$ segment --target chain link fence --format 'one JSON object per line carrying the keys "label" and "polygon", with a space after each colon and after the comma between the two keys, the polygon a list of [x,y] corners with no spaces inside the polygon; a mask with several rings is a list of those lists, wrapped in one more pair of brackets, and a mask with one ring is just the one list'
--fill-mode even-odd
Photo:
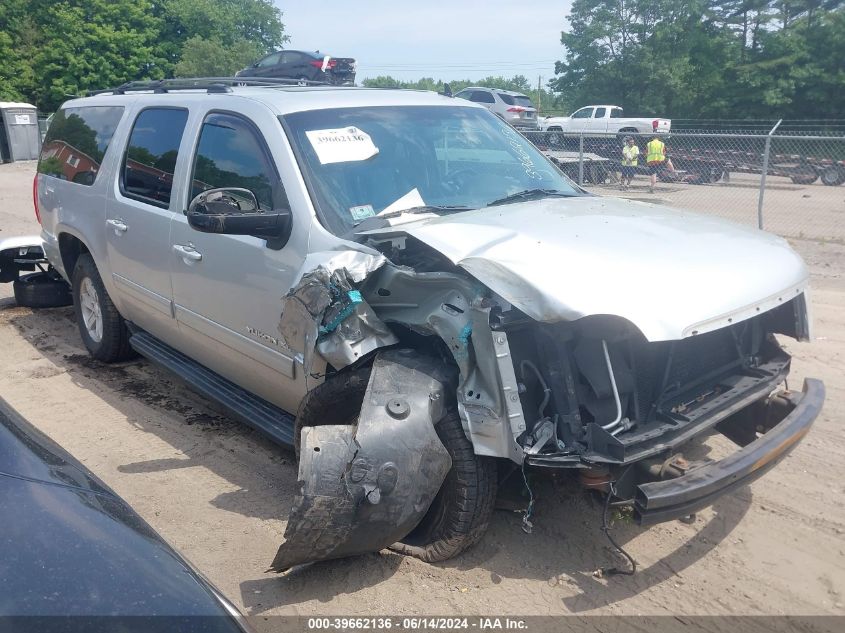
{"label": "chain link fence", "polygon": [[[666,145],[667,165],[656,174],[656,182],[652,192],[648,167],[645,160],[646,145],[653,135],[626,133],[600,136],[588,133],[533,131],[524,134],[571,178],[593,193],[617,196],[713,214],[789,237],[845,243],[845,136],[811,132],[780,134],[774,128],[769,133],[703,132],[681,131],[661,138]],[[622,146],[629,135],[641,151],[630,186],[622,182]]]}

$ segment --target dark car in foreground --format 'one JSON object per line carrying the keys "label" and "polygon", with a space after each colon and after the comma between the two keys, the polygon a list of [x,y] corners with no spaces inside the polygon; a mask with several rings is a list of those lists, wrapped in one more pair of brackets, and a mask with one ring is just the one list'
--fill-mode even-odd
{"label": "dark car in foreground", "polygon": [[250,66],[236,73],[236,77],[259,77],[296,79],[304,82],[309,81],[325,82],[334,85],[353,85],[355,80],[356,60],[352,58],[337,58],[318,51],[314,52],[287,50],[272,52]]}
{"label": "dark car in foreground", "polygon": [[67,452],[34,427],[0,398],[0,593],[0,620],[16,631],[167,631],[240,632],[247,630],[237,609],[168,545],[130,506]]}

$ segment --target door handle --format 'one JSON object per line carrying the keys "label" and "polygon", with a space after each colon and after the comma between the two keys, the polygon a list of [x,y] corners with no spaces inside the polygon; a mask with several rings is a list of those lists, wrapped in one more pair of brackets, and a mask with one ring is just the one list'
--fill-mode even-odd
{"label": "door handle", "polygon": [[202,260],[202,254],[194,249],[190,244],[188,245],[174,244],[172,248],[175,252],[181,256],[186,263],[194,262]]}
{"label": "door handle", "polygon": [[126,232],[129,227],[122,220],[118,219],[110,219],[105,222],[114,230],[116,235],[120,235]]}

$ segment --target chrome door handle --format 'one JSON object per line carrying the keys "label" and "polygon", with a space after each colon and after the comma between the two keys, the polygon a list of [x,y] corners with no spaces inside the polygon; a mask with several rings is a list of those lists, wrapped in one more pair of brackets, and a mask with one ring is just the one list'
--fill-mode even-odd
{"label": "chrome door handle", "polygon": [[174,244],[172,248],[178,254],[188,263],[190,261],[202,261],[202,254],[194,249],[191,245]]}
{"label": "chrome door handle", "polygon": [[118,219],[109,219],[106,223],[113,229],[116,235],[119,235],[126,232],[129,227],[122,220]]}

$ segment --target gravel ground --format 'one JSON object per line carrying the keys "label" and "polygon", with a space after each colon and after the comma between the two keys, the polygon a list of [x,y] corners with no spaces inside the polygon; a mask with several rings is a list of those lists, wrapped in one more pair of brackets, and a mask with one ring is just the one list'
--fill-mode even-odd
{"label": "gravel ground", "polygon": [[[845,614],[845,431],[841,422],[845,399],[845,246],[800,240],[793,242],[812,268],[816,342],[809,344],[785,343],[795,357],[792,384],[796,388],[804,375],[824,379],[829,394],[825,410],[803,443],[763,479],[720,500],[690,525],[675,522],[644,529],[618,521],[615,534],[641,566],[636,576],[597,577],[597,568],[620,561],[614,557],[600,531],[600,507],[588,497],[550,481],[541,486],[533,534],[522,533],[519,514],[498,511],[482,544],[455,560],[434,566],[386,552],[312,565],[282,576],[265,572],[281,539],[297,480],[294,455],[267,442],[143,360],[107,367],[89,359],[81,344],[70,308],[35,311],[15,306],[10,285],[0,285],[0,395],[109,484],[248,615],[292,614],[607,614]],[[34,163],[0,164],[0,237],[38,232],[30,201]],[[707,440],[712,456],[728,450],[726,442]]]}

